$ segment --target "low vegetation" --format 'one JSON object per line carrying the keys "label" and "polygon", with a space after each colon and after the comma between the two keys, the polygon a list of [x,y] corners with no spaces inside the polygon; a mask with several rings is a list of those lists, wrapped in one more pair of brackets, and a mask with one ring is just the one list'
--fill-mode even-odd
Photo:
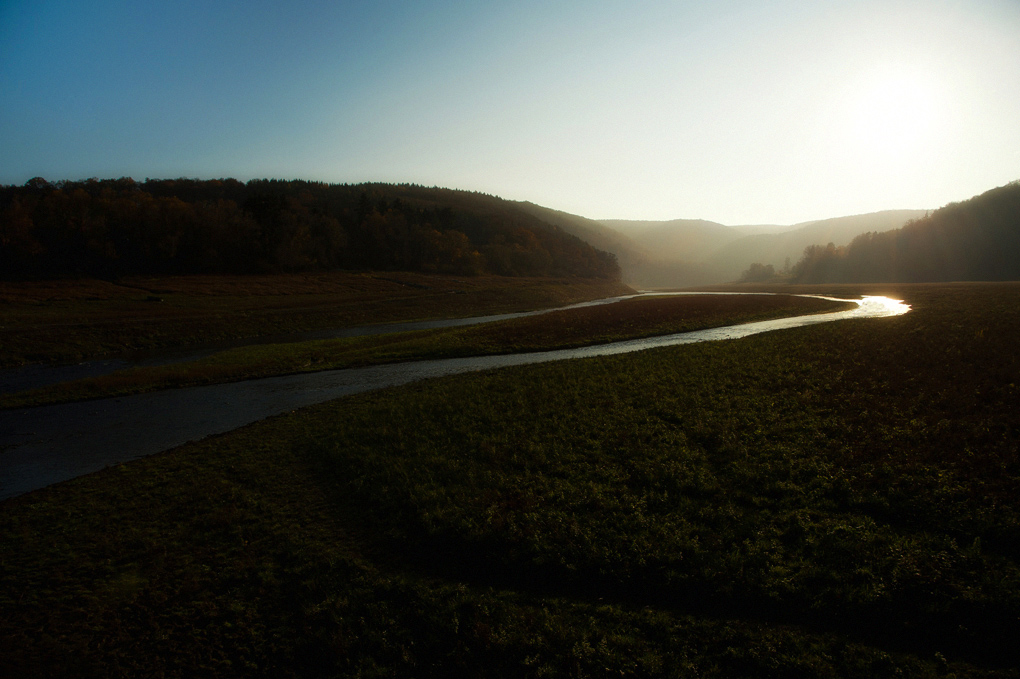
{"label": "low vegetation", "polygon": [[333,272],[316,274],[288,274],[257,276],[197,276],[129,277],[113,282],[90,279],[28,282],[0,282],[0,368],[35,362],[63,363],[124,352],[194,345],[225,340],[296,333],[380,323],[535,310],[633,292],[620,283],[594,279],[514,278],[483,276],[461,278],[393,272],[353,273]]}
{"label": "low vegetation", "polygon": [[26,676],[400,676],[1013,677],[1020,667],[1015,637],[1020,621],[1020,360],[1014,348],[1020,329],[1020,284],[959,284],[851,291],[896,294],[914,306],[906,316],[825,324],[740,339],[446,378],[331,402],[3,502],[0,514],[0,648],[9,672]]}
{"label": "low vegetation", "polygon": [[794,315],[853,308],[853,304],[787,296],[686,296],[627,300],[613,304],[566,310],[475,326],[303,342],[246,346],[223,351],[194,361],[151,367],[136,367],[105,375],[0,396],[0,408],[31,406],[262,377],[412,360],[550,350],[683,332]]}

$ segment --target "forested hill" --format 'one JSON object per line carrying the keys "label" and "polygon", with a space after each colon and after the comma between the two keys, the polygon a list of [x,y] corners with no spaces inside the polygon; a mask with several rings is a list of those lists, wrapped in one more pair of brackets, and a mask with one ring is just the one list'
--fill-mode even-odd
{"label": "forested hill", "polygon": [[806,248],[803,258],[793,267],[794,281],[806,283],[835,282],[923,282],[985,280],[1020,280],[1020,180],[986,192],[968,200],[948,205],[899,229],[878,233],[864,233],[843,247],[817,245]]}
{"label": "forested hill", "polygon": [[234,180],[99,180],[48,182],[38,177],[21,186],[0,186],[0,277],[9,279],[77,276],[112,277],[129,274],[238,273],[317,271],[337,269],[386,269],[471,275],[487,273],[511,276],[558,276],[616,279],[621,274],[614,255],[604,252],[502,199],[484,194],[408,185],[338,185],[301,181],[255,180],[244,183]]}

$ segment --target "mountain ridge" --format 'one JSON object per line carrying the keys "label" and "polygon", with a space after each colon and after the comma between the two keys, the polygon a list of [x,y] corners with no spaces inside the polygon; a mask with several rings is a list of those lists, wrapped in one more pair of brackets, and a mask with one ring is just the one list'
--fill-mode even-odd
{"label": "mountain ridge", "polygon": [[703,219],[641,220],[591,219],[521,201],[518,206],[603,250],[615,254],[623,272],[623,279],[630,284],[647,287],[676,287],[733,282],[753,263],[771,265],[777,270],[786,270],[803,255],[806,248],[819,244],[845,245],[862,233],[888,231],[925,216],[930,210],[896,209],[809,221],[791,225],[727,225]]}
{"label": "mountain ridge", "polygon": [[843,248],[864,234],[884,234],[930,215],[930,210],[895,209],[781,225],[727,225],[704,219],[639,220],[592,219],[528,202],[508,200],[483,193],[406,184],[331,184],[293,180],[148,180],[139,183],[129,179],[49,182],[35,177],[22,187],[0,186],[0,266],[4,277],[84,275],[114,276],[132,272],[289,271],[360,267],[417,270],[467,274],[616,276],[635,287],[682,287],[733,282],[754,263],[787,274],[811,247]]}

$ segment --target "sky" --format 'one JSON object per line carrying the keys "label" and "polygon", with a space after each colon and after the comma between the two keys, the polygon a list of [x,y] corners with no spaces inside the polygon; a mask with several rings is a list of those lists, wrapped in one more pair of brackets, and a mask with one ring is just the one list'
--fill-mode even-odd
{"label": "sky", "polygon": [[785,224],[890,209],[934,209],[1020,178],[1020,0],[779,0],[647,1],[552,0],[507,2],[374,0],[365,2],[176,0],[118,1],[0,0],[0,184],[22,184],[30,179],[223,177],[301,179],[340,183],[395,182],[478,191],[598,219],[707,219],[726,224]]}

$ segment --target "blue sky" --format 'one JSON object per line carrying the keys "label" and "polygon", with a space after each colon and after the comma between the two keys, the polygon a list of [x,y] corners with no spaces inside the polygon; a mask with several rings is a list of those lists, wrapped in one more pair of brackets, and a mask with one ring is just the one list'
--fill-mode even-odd
{"label": "blue sky", "polygon": [[840,1],[590,2],[216,2],[71,2],[0,0],[0,184],[20,184],[37,175],[51,180],[96,177],[302,178],[335,182],[408,182],[481,191],[592,217],[644,219],[705,218],[729,224],[788,223],[893,208],[934,208],[1020,178],[1020,3],[1013,0]]}

